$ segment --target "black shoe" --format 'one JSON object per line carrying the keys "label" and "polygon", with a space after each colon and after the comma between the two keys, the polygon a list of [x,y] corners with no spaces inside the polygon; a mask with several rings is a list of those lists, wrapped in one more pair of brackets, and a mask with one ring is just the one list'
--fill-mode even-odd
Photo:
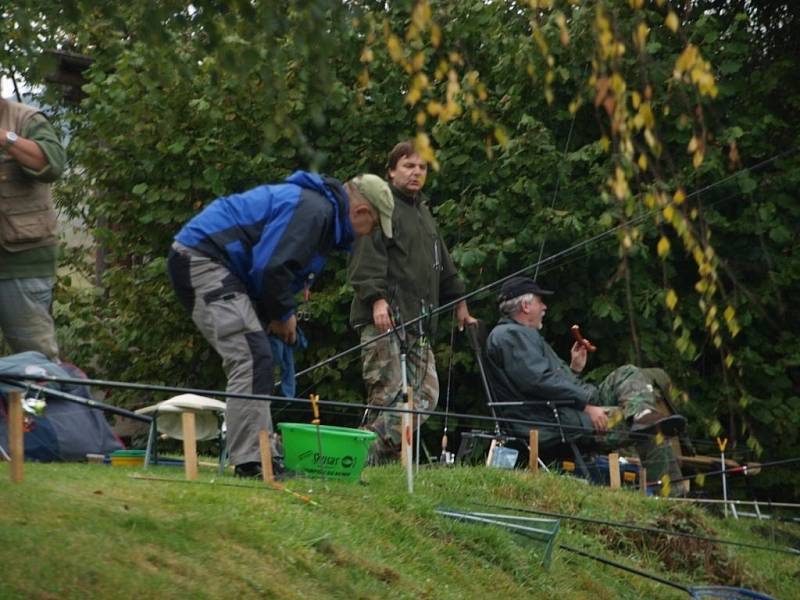
{"label": "black shoe", "polygon": [[[263,479],[261,462],[249,462],[236,465],[234,472],[235,476],[242,478]],[[286,470],[282,459],[273,459],[272,462],[273,476],[277,478],[285,475]]]}
{"label": "black shoe", "polygon": [[260,462],[249,462],[247,463],[243,463],[235,466],[234,473],[235,477],[254,479],[262,479],[262,470]]}
{"label": "black shoe", "polygon": [[684,416],[675,414],[664,417],[632,424],[631,433],[655,434],[659,432],[665,436],[670,437],[682,434],[685,431],[687,422]]}

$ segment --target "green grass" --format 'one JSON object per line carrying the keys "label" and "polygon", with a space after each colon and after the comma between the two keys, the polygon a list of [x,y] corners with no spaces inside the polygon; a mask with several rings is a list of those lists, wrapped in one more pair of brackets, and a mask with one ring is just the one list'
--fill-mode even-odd
{"label": "green grass", "polygon": [[[555,549],[550,569],[542,567],[543,546],[502,529],[452,521],[433,513],[437,506],[492,512],[473,503],[504,504],[659,526],[767,545],[770,541],[752,531],[765,522],[718,520],[700,509],[592,486],[564,476],[530,474],[482,468],[422,469],[415,481],[415,494],[408,495],[400,466],[366,469],[360,485],[297,478],[285,484],[293,491],[312,496],[315,506],[285,492],[204,471],[200,483],[183,482],[181,470],[164,467],[145,470],[83,464],[25,464],[25,482],[11,485],[6,462],[0,466],[0,598],[66,599],[109,598],[476,598],[568,598],[597,600],[623,598],[688,598],[679,590]],[[685,584],[738,584],[783,598],[800,597],[800,557],[563,521],[558,541]],[[777,534],[797,539],[800,527],[783,524]],[[134,479],[134,475],[175,478],[170,482]]]}

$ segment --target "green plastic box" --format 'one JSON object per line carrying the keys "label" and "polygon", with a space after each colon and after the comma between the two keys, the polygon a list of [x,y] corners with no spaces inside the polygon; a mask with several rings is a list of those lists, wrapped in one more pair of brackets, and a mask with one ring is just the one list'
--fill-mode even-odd
{"label": "green plastic box", "polygon": [[350,482],[358,481],[362,470],[366,463],[369,445],[376,439],[376,433],[364,430],[324,425],[319,426],[319,436],[316,425],[303,423],[279,423],[278,427],[282,434],[285,466],[287,470],[304,474],[310,477],[323,477]]}
{"label": "green plastic box", "polygon": [[140,467],[144,465],[144,461],[146,452],[143,450],[118,450],[111,453],[110,458],[111,465],[114,466]]}

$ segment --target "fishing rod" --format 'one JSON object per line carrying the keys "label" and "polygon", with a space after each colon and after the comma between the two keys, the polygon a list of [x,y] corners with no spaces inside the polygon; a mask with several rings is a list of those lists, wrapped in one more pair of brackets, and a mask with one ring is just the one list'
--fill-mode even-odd
{"label": "fishing rod", "polygon": [[724,599],[747,598],[758,600],[774,600],[772,597],[749,589],[729,586],[693,586],[673,581],[651,573],[625,565],[619,562],[603,557],[563,544],[559,544],[559,548],[590,559],[660,583],[683,591],[693,598],[719,598]]}
{"label": "fishing rod", "polygon": [[[795,458],[785,459],[761,463],[756,463],[718,470],[705,473],[700,473],[675,479],[671,479],[671,483],[691,480],[724,474],[728,475],[741,473],[748,476],[748,471],[752,471],[753,475],[757,474],[763,468],[788,464],[792,464],[800,462],[800,457]],[[646,485],[661,485],[661,479],[653,482],[650,482]]]}
{"label": "fishing rod", "polygon": [[[21,387],[17,382],[34,380],[54,383],[73,384],[154,392],[186,393],[270,402],[281,402],[296,404],[312,405],[311,399],[263,395],[193,388],[120,382],[114,381],[63,377],[45,374],[30,374],[2,373],[0,380]],[[594,429],[579,426],[561,425],[552,422],[509,418],[499,418],[487,415],[475,415],[451,412],[448,416],[469,422],[480,421],[525,425],[532,429],[561,429],[572,432],[598,434]],[[316,400],[317,404],[354,410],[370,410],[438,417],[447,416],[442,411],[435,411],[326,400]],[[90,406],[139,420],[150,422],[151,418],[124,409],[75,396],[70,398]],[[661,434],[653,434],[637,432],[629,432],[629,438],[644,440],[654,438]],[[57,395],[66,394],[36,384],[26,383],[28,387]],[[548,403],[541,402],[542,407]]]}
{"label": "fishing rod", "polygon": [[709,498],[694,498],[672,497],[660,497],[663,499],[674,501],[694,503],[699,503],[720,504],[724,503],[748,506],[763,506],[771,508],[785,508],[800,509],[800,504],[796,503],[750,500],[738,500],[728,499],[728,500]]}
{"label": "fishing rod", "polygon": [[[769,551],[796,556],[800,555],[800,551],[793,548],[787,548],[768,546],[719,538],[684,532],[608,520],[598,519],[549,511],[473,502],[474,505],[533,514],[588,523],[628,529],[676,537],[681,537],[716,543]],[[526,517],[509,515],[506,517],[524,521]],[[488,513],[472,513],[479,515],[488,516]]]}
{"label": "fishing rod", "polygon": [[[0,377],[0,381],[23,390],[33,389],[40,393],[64,400],[121,416],[148,423],[152,422],[152,417],[145,415],[138,414],[129,410],[82,397],[76,395],[31,383],[27,383],[24,385],[17,383],[16,378],[9,374],[4,374]],[[36,375],[29,375],[28,378],[40,381],[44,379],[49,379],[50,376]],[[77,383],[83,381],[79,379],[75,379],[72,383]]]}
{"label": "fishing rod", "polygon": [[[552,263],[616,233],[624,227],[640,223],[663,209],[658,207],[646,211],[624,224],[619,224],[613,227],[572,245],[567,248],[519,269],[431,310],[428,314],[416,317],[404,323],[407,327],[445,311],[450,310],[460,303],[492,289],[510,279],[527,273],[532,270]],[[687,194],[684,201],[699,195],[727,182],[747,172],[752,172],[758,170],[775,161],[799,151],[800,147],[795,147],[779,153],[752,166],[743,168],[723,178],[704,187]],[[327,365],[392,334],[393,329],[377,335],[371,339],[353,346],[296,373],[295,378],[305,375],[317,369]],[[667,205],[672,205],[675,201],[669,201]]]}
{"label": "fishing rod", "polygon": [[203,485],[231,487],[261,491],[265,489],[271,489],[287,493],[299,499],[308,504],[319,506],[311,497],[294,491],[275,481],[266,481],[268,487],[258,486],[253,486],[231,483],[212,481],[193,480],[177,479],[136,474],[129,477],[132,479],[142,481],[154,481],[195,485]]}

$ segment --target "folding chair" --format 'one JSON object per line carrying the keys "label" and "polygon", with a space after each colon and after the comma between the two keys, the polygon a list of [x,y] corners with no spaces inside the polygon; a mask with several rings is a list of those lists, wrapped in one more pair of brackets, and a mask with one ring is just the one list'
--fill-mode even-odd
{"label": "folding chair", "polygon": [[[494,435],[489,435],[484,432],[476,431],[462,433],[462,444],[474,448],[477,439],[491,439],[503,444],[510,442],[516,444],[529,453],[530,449],[528,439],[510,433],[507,428],[503,426],[502,419],[498,416],[496,408],[516,403],[498,402],[495,398],[493,390],[495,386],[492,380],[492,375],[486,367],[487,356],[485,350],[488,333],[485,323],[479,320],[477,324],[467,326],[466,330],[468,339],[473,350],[481,379],[487,406],[495,420],[495,430]],[[567,440],[566,446],[578,470],[584,477],[589,478],[589,472],[581,452],[573,440]],[[543,460],[539,458],[540,466],[548,470]],[[463,456],[466,452],[460,448],[457,456]]]}

